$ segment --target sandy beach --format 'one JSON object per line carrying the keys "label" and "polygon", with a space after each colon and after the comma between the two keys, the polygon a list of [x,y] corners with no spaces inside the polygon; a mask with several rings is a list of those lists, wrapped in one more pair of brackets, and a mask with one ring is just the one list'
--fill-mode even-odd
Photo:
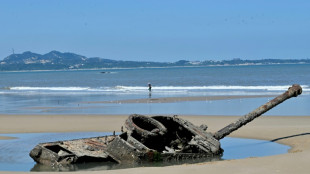
{"label": "sandy beach", "polygon": [[[77,174],[82,173],[92,174],[105,173],[151,173],[209,173],[213,172],[218,173],[308,173],[310,169],[309,163],[310,157],[310,117],[298,116],[262,116],[229,136],[233,137],[250,138],[268,140],[273,141],[291,146],[289,153],[280,155],[264,157],[258,157],[236,160],[221,161],[206,163],[182,165],[163,167],[147,167],[107,171],[81,172],[72,172]],[[128,115],[0,115],[0,133],[15,133],[38,132],[64,132],[87,131],[119,131],[121,126]],[[187,119],[197,125],[203,124],[207,124],[209,127],[208,131],[214,132],[218,130],[238,118],[238,116],[179,116],[182,118]],[[13,172],[1,171],[0,173],[26,173],[30,172]],[[44,173],[56,173],[54,172],[41,172]],[[1,137],[2,139],[9,137]]]}

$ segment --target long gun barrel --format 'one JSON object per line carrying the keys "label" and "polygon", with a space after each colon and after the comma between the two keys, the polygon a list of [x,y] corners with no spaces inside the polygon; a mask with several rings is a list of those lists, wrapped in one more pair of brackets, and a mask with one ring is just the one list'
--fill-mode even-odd
{"label": "long gun barrel", "polygon": [[232,123],[218,131],[214,134],[214,138],[218,140],[222,139],[223,138],[231,133],[236,130],[250,122],[256,118],[260,116],[266,112],[279,104],[292,97],[296,97],[302,93],[302,88],[299,86],[301,85],[294,84],[285,92],[279,96],[270,101],[244,116],[237,120],[236,122]]}

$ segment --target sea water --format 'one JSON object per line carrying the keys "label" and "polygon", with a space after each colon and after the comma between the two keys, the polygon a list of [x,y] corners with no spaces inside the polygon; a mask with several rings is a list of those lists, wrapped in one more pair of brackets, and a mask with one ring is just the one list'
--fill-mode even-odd
{"label": "sea water", "polygon": [[[310,109],[307,107],[310,103],[310,64],[286,64],[284,65],[258,65],[236,66],[192,67],[154,68],[115,69],[93,70],[47,71],[0,72],[0,114],[72,114],[76,113],[93,114],[128,114],[132,113],[149,114],[182,114],[205,115],[242,115],[269,101],[272,97],[261,98],[207,101],[160,103],[99,103],[103,101],[119,101],[129,99],[139,99],[148,98],[171,97],[210,96],[225,95],[278,95],[287,90],[287,88],[293,84],[300,84],[303,88],[303,94],[297,98],[291,99],[266,113],[272,115],[310,115]],[[148,91],[148,83],[152,83],[152,92]]]}
{"label": "sea water", "polygon": [[[310,101],[310,65],[301,64],[299,65],[276,65],[242,66],[194,67],[154,68],[114,69],[97,70],[53,71],[0,72],[0,114],[104,114],[129,114],[134,113],[155,115],[160,114],[222,115],[243,115],[272,99],[271,97],[207,101],[200,101],[161,103],[99,103],[103,101],[119,101],[129,99],[136,99],[168,97],[214,96],[233,95],[278,95],[282,93],[293,84],[300,84],[303,88],[303,95],[286,101],[265,114],[270,115],[310,115],[309,105]],[[4,134],[0,136],[15,136],[19,138],[14,140],[0,140],[0,170],[28,171],[33,169],[35,164],[28,155],[29,151],[39,142],[53,141],[60,140],[64,137],[71,139],[85,136],[84,135],[47,133],[49,134]],[[233,159],[286,153],[289,147],[266,141],[224,138],[221,143],[225,150],[223,159]],[[150,82],[153,87],[150,94],[146,85]],[[94,133],[89,136],[98,136]]]}
{"label": "sea water", "polygon": [[[73,133],[33,133],[11,134],[0,134],[0,136],[8,136],[15,137],[18,139],[2,140],[0,142],[0,171],[56,171],[60,169],[54,168],[42,165],[37,165],[29,155],[29,152],[39,143],[73,139],[84,138],[99,136],[111,135],[113,133],[99,132],[77,132]],[[143,167],[148,166],[156,167],[157,166],[162,166],[180,164],[184,163],[205,162],[217,160],[239,159],[253,157],[260,157],[287,153],[290,147],[273,142],[261,140],[235,138],[225,137],[221,142],[221,146],[224,150],[224,154],[221,158],[209,159],[203,159],[188,161],[181,161],[177,163],[156,163],[144,164]],[[74,167],[62,169],[64,171],[93,170],[106,170],[133,167],[142,167],[143,166],[120,165],[113,163],[88,163],[72,166]]]}

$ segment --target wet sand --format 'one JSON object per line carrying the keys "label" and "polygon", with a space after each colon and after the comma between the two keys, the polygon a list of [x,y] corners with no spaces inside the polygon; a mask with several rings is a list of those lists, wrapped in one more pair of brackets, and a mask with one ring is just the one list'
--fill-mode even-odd
{"label": "wet sand", "polygon": [[14,137],[10,137],[4,136],[0,136],[0,140],[11,139],[17,139]]}
{"label": "wet sand", "polygon": [[273,97],[277,97],[274,95],[237,95],[233,96],[201,96],[181,97],[171,97],[153,98],[133,99],[124,100],[104,101],[86,101],[81,103],[86,103],[90,104],[95,103],[171,103],[175,102],[194,101],[205,101],[224,100],[239,99],[252,98],[256,98]]}
{"label": "wet sand", "polygon": [[[297,173],[309,173],[310,169],[309,160],[310,162],[310,116],[306,117],[296,116],[264,116],[255,120],[229,136],[235,137],[261,139],[273,141],[291,146],[289,153],[280,155],[264,157],[258,157],[236,160],[219,161],[207,163],[193,164],[162,167],[147,167],[107,171],[81,172],[65,172],[67,173],[82,174],[80,173],[93,174],[106,173],[125,174],[150,173],[148,174],[167,173],[172,174],[187,173],[215,173],[219,174],[226,173],[280,173],[284,174]],[[119,131],[128,115],[0,115],[0,133],[15,133],[38,132],[65,132],[88,131]],[[187,119],[197,125],[203,124],[207,124],[209,127],[208,131],[215,132],[238,118],[237,116],[179,116],[182,118]],[[12,172],[0,171],[1,174],[8,173],[15,174],[28,173],[30,172]],[[41,172],[54,174],[58,172]]]}

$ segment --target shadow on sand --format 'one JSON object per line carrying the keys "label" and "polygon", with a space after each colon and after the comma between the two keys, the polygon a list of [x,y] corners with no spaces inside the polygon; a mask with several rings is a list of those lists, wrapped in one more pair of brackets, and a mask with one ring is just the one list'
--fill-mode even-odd
{"label": "shadow on sand", "polygon": [[282,137],[271,140],[271,142],[275,142],[280,140],[292,138],[301,136],[310,135],[310,133],[300,133],[302,134],[297,134],[284,137]]}

